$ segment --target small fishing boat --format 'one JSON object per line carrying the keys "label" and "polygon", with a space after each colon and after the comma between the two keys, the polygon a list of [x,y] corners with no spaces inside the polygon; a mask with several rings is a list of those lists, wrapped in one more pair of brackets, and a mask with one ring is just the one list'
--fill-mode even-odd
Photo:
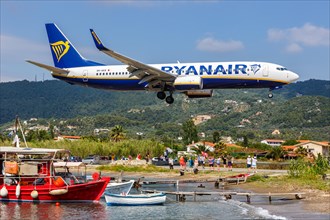
{"label": "small fishing boat", "polygon": [[105,192],[112,194],[125,194],[125,195],[129,194],[130,191],[135,181],[133,180],[131,180],[127,182],[122,182],[118,183],[116,182],[112,182],[110,181],[107,186]]}
{"label": "small fishing boat", "polygon": [[155,205],[161,205],[165,203],[166,199],[166,194],[162,193],[139,194],[132,194],[128,195],[120,194],[112,194],[105,192],[105,196],[106,204],[109,206],[134,206]]}
{"label": "small fishing boat", "polygon": [[86,181],[86,175],[79,175],[77,176],[70,172],[69,167],[77,167],[82,172],[86,170],[81,162],[57,162],[71,153],[64,149],[29,148],[11,147],[4,147],[0,146],[0,175],[0,202],[94,202],[99,200],[110,180],[110,177],[99,177],[90,181]]}

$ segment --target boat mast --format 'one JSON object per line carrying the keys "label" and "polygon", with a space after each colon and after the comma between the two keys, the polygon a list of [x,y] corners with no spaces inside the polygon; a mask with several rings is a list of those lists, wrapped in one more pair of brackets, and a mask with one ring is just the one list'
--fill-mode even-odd
{"label": "boat mast", "polygon": [[[27,144],[25,137],[25,135],[22,128],[21,124],[19,120],[18,115],[16,116],[15,125],[15,136],[16,136],[18,131],[17,127],[19,126],[20,130],[22,134],[23,139],[25,144],[25,147],[28,147]],[[17,137],[17,141],[19,141],[18,139]]]}

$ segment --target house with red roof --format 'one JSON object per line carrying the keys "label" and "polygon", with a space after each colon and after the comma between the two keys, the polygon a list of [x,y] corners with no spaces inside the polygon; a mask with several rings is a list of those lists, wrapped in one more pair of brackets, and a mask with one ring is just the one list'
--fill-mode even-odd
{"label": "house with red roof", "polygon": [[308,153],[312,153],[315,157],[316,156],[319,154],[320,154],[323,156],[329,156],[330,143],[325,141],[324,142],[320,142],[307,140],[301,140],[297,142],[301,142],[300,143],[293,146],[298,147],[302,147],[306,149],[307,149]]}
{"label": "house with red roof", "polygon": [[274,139],[265,139],[260,142],[263,143],[269,145],[273,147],[281,146],[283,142],[284,143],[285,141],[284,140]]}

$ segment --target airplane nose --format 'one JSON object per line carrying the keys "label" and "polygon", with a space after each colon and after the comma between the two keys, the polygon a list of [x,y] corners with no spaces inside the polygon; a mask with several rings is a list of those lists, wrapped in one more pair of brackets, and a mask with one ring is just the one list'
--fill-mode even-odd
{"label": "airplane nose", "polygon": [[289,74],[289,78],[290,82],[293,82],[299,79],[299,75],[293,72],[290,72]]}

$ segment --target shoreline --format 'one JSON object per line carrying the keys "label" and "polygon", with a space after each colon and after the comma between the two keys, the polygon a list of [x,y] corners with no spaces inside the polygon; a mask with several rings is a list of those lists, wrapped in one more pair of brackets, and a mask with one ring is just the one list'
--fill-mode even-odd
{"label": "shoreline", "polygon": [[[240,190],[249,191],[253,193],[283,193],[296,192],[305,193],[302,200],[298,200],[302,202],[302,208],[306,211],[313,212],[321,214],[329,214],[330,218],[330,192],[326,191],[305,188],[299,187],[292,185],[283,185],[283,183],[273,184],[262,182],[246,182],[238,185],[234,184],[227,185],[232,189],[236,189]],[[174,170],[178,172],[168,172],[164,173],[160,172],[123,172],[123,179],[127,179],[131,178],[136,179],[142,178],[147,180],[151,179],[156,180],[165,180],[163,179],[172,180],[191,180],[210,181],[214,181],[221,176],[221,177],[239,174],[243,172],[234,171],[208,172],[201,171],[197,174],[190,172],[186,172],[184,176],[180,176],[179,170]],[[273,172],[270,170],[264,170],[260,172],[258,169],[258,174],[271,176],[272,175],[285,175],[284,173],[280,174],[277,172]],[[120,176],[120,172],[106,171],[102,171],[102,175],[109,175],[116,178],[116,179]],[[96,171],[95,169],[92,170]]]}

